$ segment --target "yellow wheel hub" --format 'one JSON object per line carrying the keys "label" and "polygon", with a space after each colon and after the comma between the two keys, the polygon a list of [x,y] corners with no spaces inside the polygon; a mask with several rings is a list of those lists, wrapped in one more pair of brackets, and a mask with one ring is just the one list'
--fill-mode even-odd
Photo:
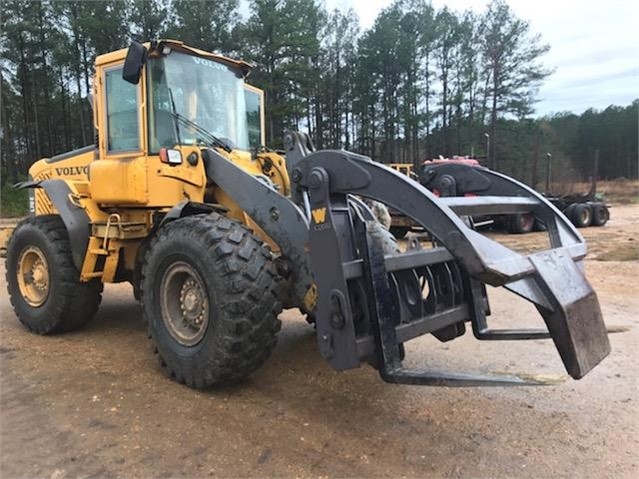
{"label": "yellow wheel hub", "polygon": [[209,299],[204,284],[198,272],[190,265],[184,262],[176,262],[167,269],[162,278],[161,283],[160,296],[162,316],[164,323],[172,337],[179,343],[185,346],[193,346],[203,339],[207,329],[209,320]]}
{"label": "yellow wheel hub", "polygon": [[25,301],[31,306],[38,307],[42,305],[48,297],[50,284],[48,264],[42,251],[37,246],[29,246],[22,251],[19,258],[17,276],[20,292]]}

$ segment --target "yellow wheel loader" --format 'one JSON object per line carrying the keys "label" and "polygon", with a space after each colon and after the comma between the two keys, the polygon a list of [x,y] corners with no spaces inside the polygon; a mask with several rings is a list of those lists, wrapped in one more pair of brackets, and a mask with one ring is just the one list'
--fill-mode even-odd
{"label": "yellow wheel loader", "polygon": [[[478,167],[468,173],[487,186],[474,198],[438,198],[409,178],[364,156],[341,150],[316,150],[306,134],[285,132],[285,155],[264,148],[264,92],[245,83],[252,65],[184,45],[178,41],[164,39],[97,56],[93,86],[95,145],[38,161],[29,169],[29,180],[17,186],[30,189],[33,215],[16,226],[7,248],[6,270],[9,295],[18,318],[32,333],[47,334],[75,330],[92,318],[98,308],[104,283],[130,282],[142,306],[151,339],[168,376],[191,387],[204,388],[237,382],[259,368],[274,349],[282,308],[299,308],[315,321],[319,354],[339,371],[370,363],[385,381],[408,384],[452,386],[526,385],[540,382],[516,376],[501,376],[408,369],[403,364],[405,342],[428,333],[445,342],[465,334],[467,324],[479,340],[552,339],[571,377],[580,378],[607,356],[610,348],[596,294],[583,276],[584,240],[566,218],[540,195],[506,176]],[[547,226],[551,249],[523,256],[483,236],[464,223],[458,215],[525,212],[530,211]],[[489,307],[486,284],[505,288],[535,304],[548,328],[541,330],[492,330],[488,325]],[[428,232],[431,242],[426,246],[412,238],[402,252],[391,234],[381,226],[363,198],[381,202],[411,218]]]}

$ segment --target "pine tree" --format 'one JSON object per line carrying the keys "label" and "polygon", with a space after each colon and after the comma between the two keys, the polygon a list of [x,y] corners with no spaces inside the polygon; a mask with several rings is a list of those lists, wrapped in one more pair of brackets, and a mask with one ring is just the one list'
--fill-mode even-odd
{"label": "pine tree", "polygon": [[494,169],[498,168],[498,150],[497,123],[499,118],[507,114],[512,114],[519,118],[523,118],[531,113],[536,91],[541,81],[551,73],[539,63],[541,56],[549,50],[549,46],[541,43],[541,37],[537,35],[531,36],[529,23],[516,17],[504,0],[492,0],[484,17],[484,30],[481,43],[483,59],[490,74],[490,81],[487,92],[490,99],[490,126],[491,148],[489,166]]}

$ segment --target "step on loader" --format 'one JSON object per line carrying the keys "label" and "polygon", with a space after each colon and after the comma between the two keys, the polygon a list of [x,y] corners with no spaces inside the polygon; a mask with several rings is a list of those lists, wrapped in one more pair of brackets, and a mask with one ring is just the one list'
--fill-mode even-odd
{"label": "step on loader", "polygon": [[[141,305],[152,343],[168,376],[197,389],[239,382],[265,363],[275,344],[281,308],[298,308],[315,321],[319,354],[337,371],[370,363],[385,382],[442,386],[493,386],[543,384],[531,378],[409,369],[403,366],[405,342],[428,333],[445,342],[463,335],[468,324],[478,340],[552,339],[569,374],[579,380],[609,353],[610,348],[597,297],[582,273],[586,246],[579,232],[543,197],[506,176],[486,170],[491,187],[476,198],[438,198],[411,179],[364,156],[341,150],[315,150],[307,134],[286,132],[284,155],[264,147],[264,92],[245,83],[251,65],[165,39],[98,56],[94,81],[94,119],[97,135],[96,145],[36,162],[30,169],[30,180],[18,186],[31,189],[34,214],[17,226],[7,247],[7,284],[18,319],[30,330],[41,335],[79,329],[97,311],[104,283],[129,281]],[[531,211],[546,225],[551,249],[527,255],[519,254],[471,229],[459,216]],[[488,325],[489,307],[486,285],[503,287],[534,304],[547,326],[542,330],[492,330]],[[406,215],[427,231],[433,244],[423,245],[413,237],[403,252],[389,232],[380,224],[362,198],[378,201]]]}

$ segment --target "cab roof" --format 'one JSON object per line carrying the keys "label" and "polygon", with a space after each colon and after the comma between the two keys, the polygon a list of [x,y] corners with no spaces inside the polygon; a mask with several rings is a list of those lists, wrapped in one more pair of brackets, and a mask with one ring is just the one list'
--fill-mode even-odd
{"label": "cab roof", "polygon": [[[189,54],[221,62],[233,67],[237,68],[243,72],[245,76],[252,70],[253,65],[247,62],[240,60],[235,60],[219,54],[209,52],[186,45],[181,41],[169,39],[163,39],[152,42],[145,42],[144,45],[148,50],[161,46],[168,46],[173,49],[179,51]],[[128,48],[125,48],[97,56],[95,62],[96,66],[108,64],[126,58]]]}

